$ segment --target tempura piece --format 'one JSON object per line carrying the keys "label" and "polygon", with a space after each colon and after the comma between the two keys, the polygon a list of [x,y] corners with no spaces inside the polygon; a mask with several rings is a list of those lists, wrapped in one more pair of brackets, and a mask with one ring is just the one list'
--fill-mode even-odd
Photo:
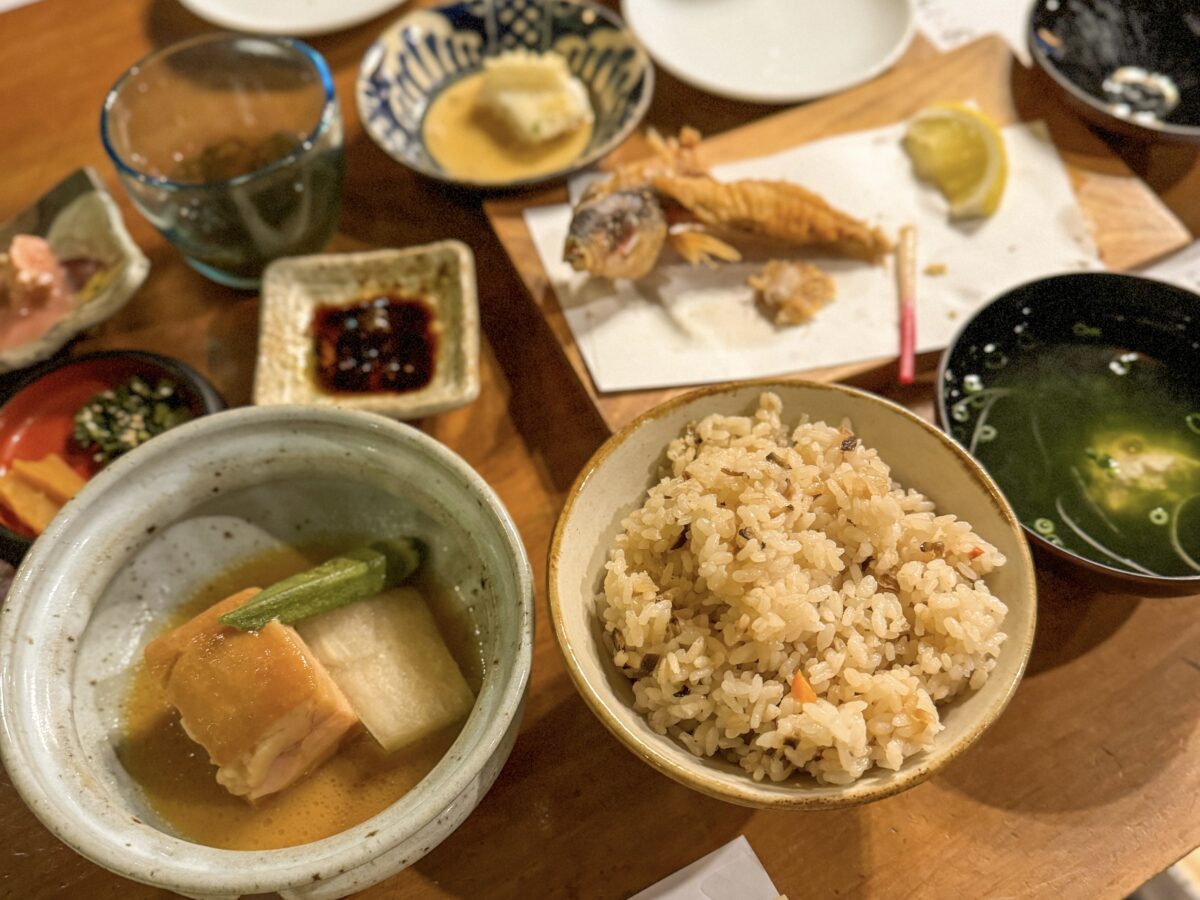
{"label": "tempura piece", "polygon": [[651,179],[656,176],[706,175],[708,169],[699,162],[698,149],[702,136],[696,129],[685,126],[677,137],[663,138],[655,129],[650,129],[646,136],[654,155],[618,167],[607,177],[590,185],[583,196],[585,202],[619,191],[649,187]]}
{"label": "tempura piece", "polygon": [[564,259],[575,270],[610,278],[640,279],[654,267],[667,237],[667,222],[657,198],[645,188],[621,191],[583,200],[575,209],[564,248]]}
{"label": "tempura piece", "polygon": [[770,260],[760,274],[749,276],[748,284],[757,291],[762,302],[775,313],[773,320],[776,325],[792,325],[806,323],[822,308],[830,303],[835,297],[836,285],[831,277],[813,265],[804,262],[792,261]]}
{"label": "tempura piece", "polygon": [[524,50],[512,50],[495,57],[485,58],[483,83],[476,102],[478,106],[496,118],[513,138],[524,144],[536,144],[551,140],[592,121],[593,115],[586,88],[578,78],[572,76],[563,57],[553,52],[539,54]]}
{"label": "tempura piece", "polygon": [[820,196],[797,185],[782,181],[744,180],[724,183],[707,176],[685,176],[657,175],[650,179],[654,190],[677,202],[704,224],[758,235],[798,246],[817,245],[852,257],[875,262],[892,249],[892,244],[881,231],[832,207]]}
{"label": "tempura piece", "polygon": [[169,703],[179,711],[182,727],[190,737],[205,748],[217,769],[216,780],[233,794],[253,801],[288,787],[330,757],[347,731],[359,722],[349,703],[320,661],[293,628],[273,620],[257,632],[244,632],[219,624],[219,617],[248,601],[260,591],[252,587],[227,598],[145,647],[145,659],[163,681]]}
{"label": "tempura piece", "polygon": [[670,232],[667,239],[671,246],[692,266],[703,264],[711,268],[715,268],[716,261],[736,262],[741,260],[741,253],[734,247],[698,227],[688,227]]}

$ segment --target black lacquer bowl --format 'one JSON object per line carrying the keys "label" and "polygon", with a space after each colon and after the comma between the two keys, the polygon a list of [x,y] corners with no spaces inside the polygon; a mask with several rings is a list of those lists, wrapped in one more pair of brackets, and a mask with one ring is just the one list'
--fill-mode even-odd
{"label": "black lacquer bowl", "polygon": [[1090,121],[1104,129],[1136,137],[1200,142],[1200,4],[1192,0],[1036,0],[1030,16],[1028,38],[1034,60],[1062,90],[1068,103]]}
{"label": "black lacquer bowl", "polygon": [[[941,426],[986,467],[1014,507],[1028,537],[1043,561],[1067,563],[1077,575],[1084,570],[1104,589],[1123,591],[1132,587],[1145,594],[1184,594],[1200,592],[1200,479],[1200,295],[1144,278],[1106,273],[1076,273],[1032,281],[998,296],[966,323],[942,356],[936,405]],[[1124,520],[1106,506],[1138,502],[1143,479],[1160,477],[1155,468],[1188,475],[1171,502],[1146,503],[1150,514],[1124,512]],[[1113,393],[1095,394],[1092,380],[1077,392],[1060,386],[1081,384],[1076,373],[1086,371],[1102,375],[1095,382],[1126,376],[1131,380]],[[1169,552],[1173,569],[1150,560],[1173,541],[1181,545],[1184,556]],[[1155,387],[1147,392],[1128,370],[1154,371]],[[1120,545],[1133,535],[1154,545],[1133,551]],[[1125,478],[1133,482],[1137,490],[1125,493]]]}

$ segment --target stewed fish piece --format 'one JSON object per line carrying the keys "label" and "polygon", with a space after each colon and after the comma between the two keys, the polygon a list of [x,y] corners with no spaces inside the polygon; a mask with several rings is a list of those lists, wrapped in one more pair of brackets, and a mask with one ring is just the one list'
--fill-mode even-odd
{"label": "stewed fish piece", "polygon": [[251,587],[227,598],[146,646],[145,659],[163,681],[169,703],[178,710],[182,726],[191,739],[202,745],[218,769],[216,780],[232,793],[252,801],[285,789],[334,754],[343,736],[359,722],[352,707],[315,654],[293,628],[273,620],[257,631],[241,631],[218,622],[221,616],[241,606],[261,591]]}

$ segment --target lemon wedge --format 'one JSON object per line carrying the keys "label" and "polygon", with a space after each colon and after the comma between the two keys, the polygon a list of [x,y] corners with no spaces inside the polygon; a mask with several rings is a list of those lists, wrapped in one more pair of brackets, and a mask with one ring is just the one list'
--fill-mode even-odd
{"label": "lemon wedge", "polygon": [[902,144],[913,163],[917,177],[935,183],[949,202],[951,219],[960,219],[990,216],[998,209],[1005,188],[1008,168],[1004,141],[997,124],[976,109],[960,103],[944,103],[926,107],[910,121]]}

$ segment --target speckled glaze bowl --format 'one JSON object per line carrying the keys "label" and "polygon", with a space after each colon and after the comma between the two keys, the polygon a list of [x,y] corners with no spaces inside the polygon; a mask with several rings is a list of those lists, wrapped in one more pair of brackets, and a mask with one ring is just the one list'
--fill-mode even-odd
{"label": "speckled glaze bowl", "polygon": [[[376,883],[419,859],[459,826],[491,786],[515,742],[530,671],[534,599],[528,561],[512,521],[488,485],[456,455],[415,429],[369,413],[273,406],[218,413],[178,427],[120,459],[97,475],[54,521],[23,562],[0,616],[0,756],[22,798],[53,833],[88,859],[125,877],[193,897],[229,897],[277,891],[287,898],[336,898]],[[455,589],[477,629],[486,673],[473,710],[448,754],[414,789],[380,814],[332,837],[288,849],[249,852],[214,849],[178,838],[159,820],[117,759],[119,711],[132,665],[164,616],[203,581],[274,543],[397,533],[420,534],[431,548],[428,561],[439,581]]]}
{"label": "speckled glaze bowl", "polygon": [[[410,12],[385,30],[363,57],[356,85],[357,106],[365,131],[391,158],[428,177],[474,188],[514,188],[560,179],[601,159],[625,140],[645,115],[653,95],[654,69],[646,52],[616,14],[588,0],[466,0]],[[423,138],[424,117],[434,99],[444,88],[482,68],[482,58],[515,49],[557,52],[566,58],[569,70],[587,87],[595,116],[592,138],[578,158],[558,171],[511,181],[468,181],[451,177],[431,156]]]}
{"label": "speckled glaze bowl", "polygon": [[[1032,647],[1036,616],[1036,584],[1031,556],[1016,517],[994,483],[975,461],[943,433],[903,408],[871,394],[843,386],[792,381],[753,381],[710,387],[683,395],[647,412],[610,438],[594,455],[575,482],[553,534],[548,576],[549,599],[555,634],[573,682],[593,712],[628,749],[662,773],[691,788],[721,800],[752,807],[807,809],[842,807],[882,799],[911,787],[936,773],[975,742],[1004,709],[1019,683]],[[743,770],[720,759],[695,757],[672,738],[655,733],[633,705],[632,683],[613,663],[601,640],[603,630],[597,611],[607,557],[624,517],[643,503],[646,490],[654,483],[668,443],[690,423],[710,414],[742,415],[752,412],[762,391],[773,391],[783,400],[785,423],[796,423],[802,414],[836,424],[848,417],[865,444],[878,450],[900,484],[920,490],[936,503],[939,513],[953,513],[969,522],[1008,558],[1007,564],[987,578],[989,588],[1009,606],[1003,629],[1008,635],[995,669],[984,687],[939,707],[944,728],[930,750],[908,758],[897,772],[874,767],[850,786],[825,785],[803,776],[780,783],[756,782]]]}

